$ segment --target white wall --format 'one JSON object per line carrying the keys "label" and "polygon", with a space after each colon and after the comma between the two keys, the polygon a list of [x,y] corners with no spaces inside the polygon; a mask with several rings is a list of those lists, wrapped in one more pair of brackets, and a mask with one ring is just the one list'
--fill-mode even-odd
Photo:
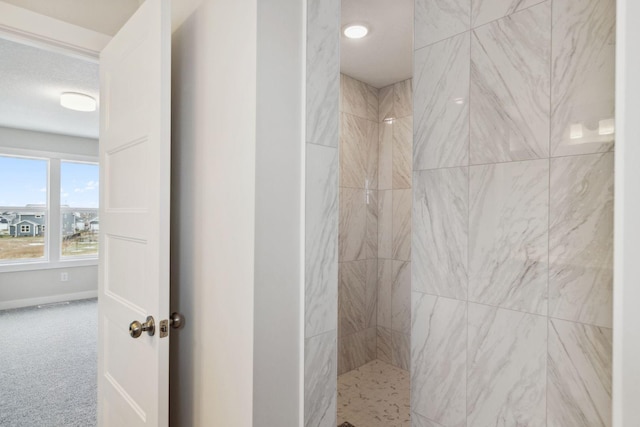
{"label": "white wall", "polygon": [[640,225],[640,170],[637,166],[640,162],[640,83],[640,51],[637,44],[640,39],[640,3],[635,0],[619,0],[617,5],[616,100],[617,131],[615,173],[616,177],[615,218],[614,305],[613,409],[614,427],[634,427],[640,425],[640,328],[640,266],[639,259]]}
{"label": "white wall", "polygon": [[172,309],[186,315],[186,327],[171,337],[171,426],[293,426],[297,422],[299,394],[300,216],[301,131],[301,4],[300,0],[243,1],[203,0],[182,8],[191,12],[180,16],[173,33],[172,248]]}
{"label": "white wall", "polygon": [[301,394],[298,369],[302,342],[301,308],[302,292],[301,256],[302,244],[301,234],[302,164],[304,142],[302,121],[303,103],[303,46],[305,39],[303,24],[303,0],[258,0],[257,69],[256,223],[254,320],[254,392],[253,427],[294,426],[298,423]]}
{"label": "white wall", "polygon": [[[71,266],[74,264],[51,263],[34,265],[33,270],[5,271],[0,266],[0,309],[14,308],[46,303],[93,297],[97,297],[97,260],[94,265]],[[15,149],[33,151],[37,154],[47,152],[60,155],[79,156],[97,159],[98,151],[98,140],[0,127],[0,153]],[[61,282],[60,276],[61,271],[68,272],[68,282]]]}

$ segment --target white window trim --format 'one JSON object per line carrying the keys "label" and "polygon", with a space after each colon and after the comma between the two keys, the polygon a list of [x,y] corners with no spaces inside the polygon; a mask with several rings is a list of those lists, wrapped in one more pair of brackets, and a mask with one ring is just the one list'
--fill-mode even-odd
{"label": "white window trim", "polygon": [[[61,234],[62,229],[60,196],[61,189],[60,168],[61,161],[67,161],[99,164],[99,158],[92,156],[14,148],[8,147],[0,147],[0,155],[30,158],[48,161],[47,179],[48,199],[47,206],[45,210],[46,226],[48,231],[45,235],[45,252],[44,257],[35,259],[0,260],[0,273],[77,267],[98,265],[98,256],[62,257],[61,250],[62,239]],[[51,250],[54,244],[58,246],[58,250]],[[51,228],[51,224],[60,224],[60,226]]]}

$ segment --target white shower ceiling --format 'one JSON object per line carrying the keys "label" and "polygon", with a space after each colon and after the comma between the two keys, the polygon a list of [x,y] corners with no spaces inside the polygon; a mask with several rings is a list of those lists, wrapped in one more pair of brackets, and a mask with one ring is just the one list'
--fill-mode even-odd
{"label": "white shower ceiling", "polygon": [[378,88],[412,77],[413,39],[413,6],[414,0],[342,0],[342,28],[352,23],[364,23],[369,29],[369,34],[362,39],[352,40],[341,34],[341,72]]}

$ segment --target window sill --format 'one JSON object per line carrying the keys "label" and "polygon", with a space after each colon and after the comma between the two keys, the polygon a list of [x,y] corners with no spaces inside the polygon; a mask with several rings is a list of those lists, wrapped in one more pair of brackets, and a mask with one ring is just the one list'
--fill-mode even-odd
{"label": "window sill", "polygon": [[88,258],[53,261],[43,260],[14,263],[0,264],[0,273],[17,272],[56,269],[62,269],[78,267],[93,266],[98,266],[98,257],[95,258]]}

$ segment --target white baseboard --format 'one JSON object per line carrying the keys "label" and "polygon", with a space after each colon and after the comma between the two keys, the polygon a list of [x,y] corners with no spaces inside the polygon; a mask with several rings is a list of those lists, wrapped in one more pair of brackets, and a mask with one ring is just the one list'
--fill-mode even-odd
{"label": "white baseboard", "polygon": [[89,291],[67,294],[54,295],[45,297],[24,299],[0,302],[0,310],[19,308],[60,302],[77,300],[93,298],[97,298],[98,294],[97,289],[92,291]]}

